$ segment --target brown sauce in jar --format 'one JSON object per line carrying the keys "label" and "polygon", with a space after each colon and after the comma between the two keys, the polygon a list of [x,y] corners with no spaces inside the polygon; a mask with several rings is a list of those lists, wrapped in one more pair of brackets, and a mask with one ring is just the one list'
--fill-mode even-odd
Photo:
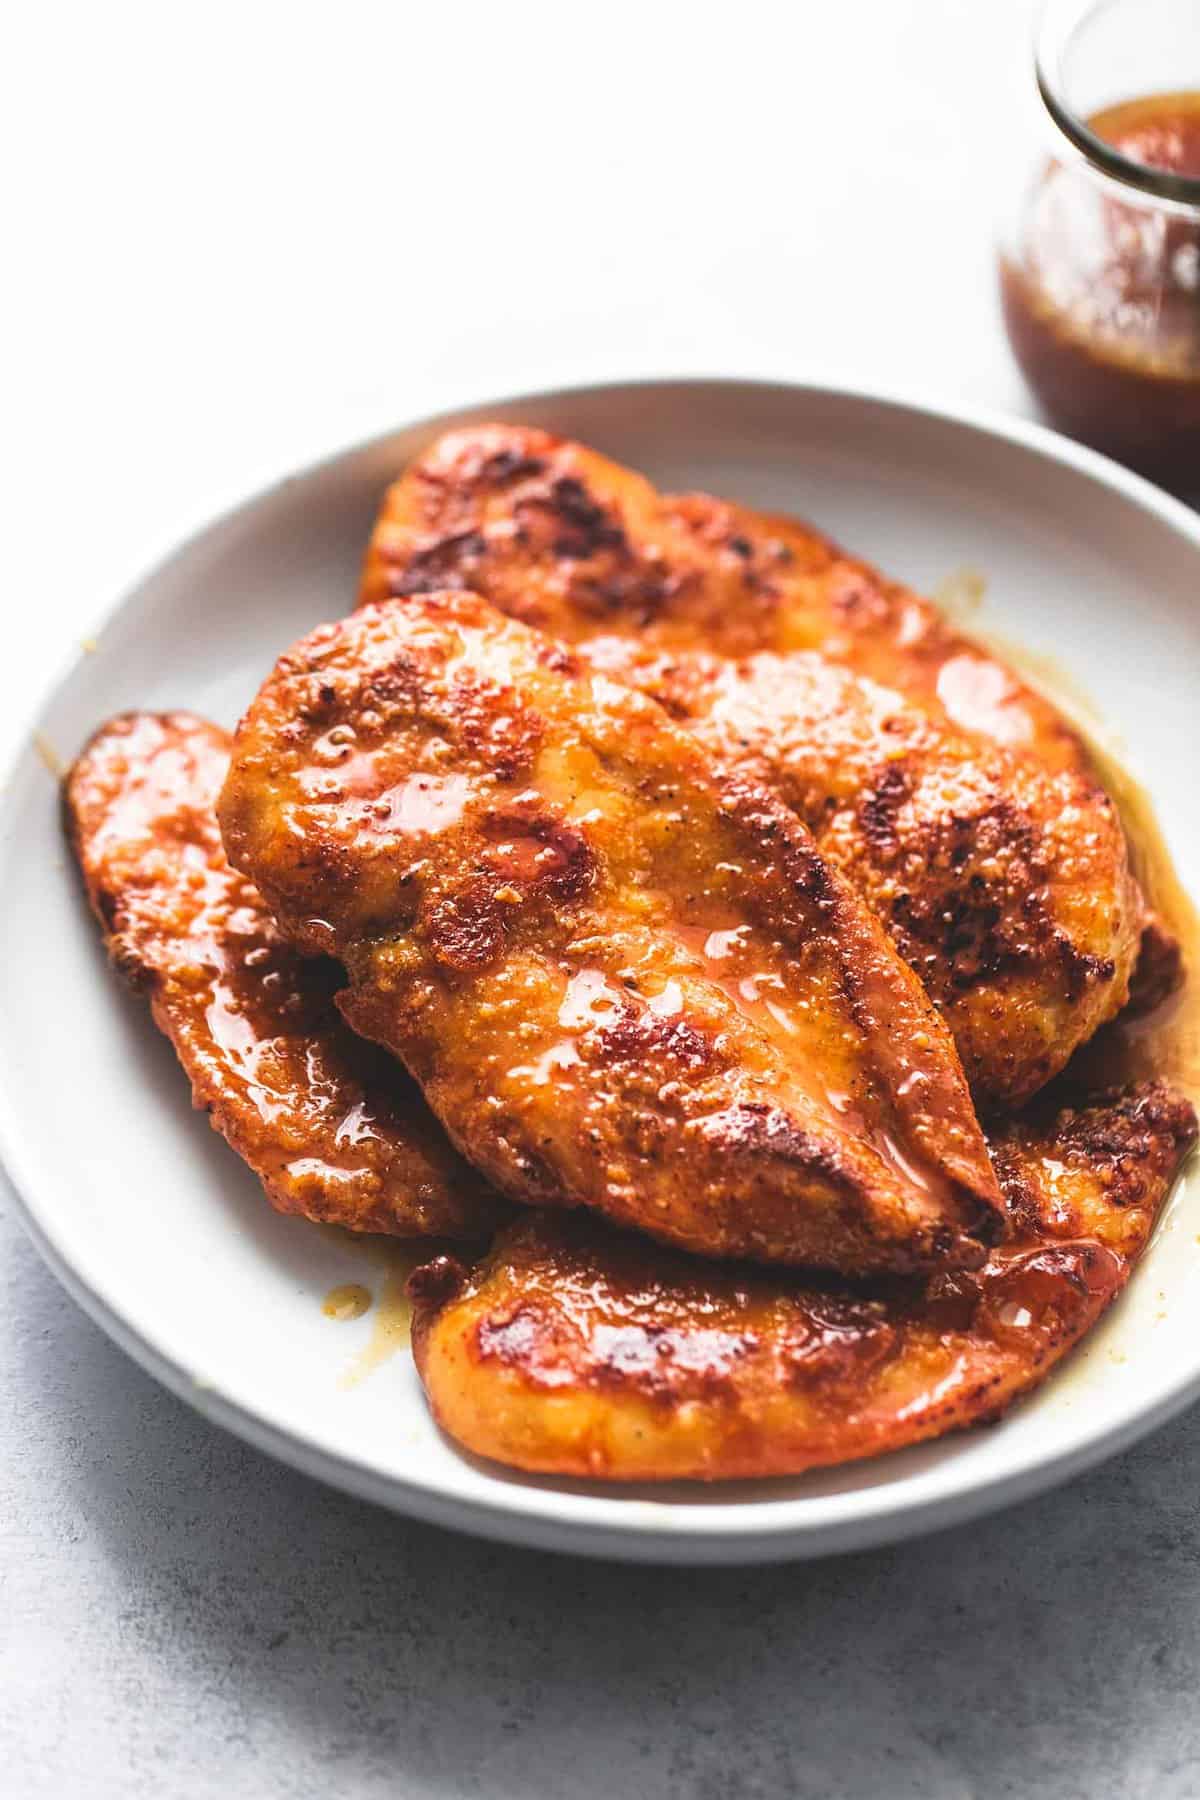
{"label": "brown sauce in jar", "polygon": [[[1001,293],[1007,329],[1022,370],[1054,424],[1186,493],[1200,493],[1200,209],[1190,218],[1130,189],[1129,200],[1084,167],[1051,160],[1037,179],[1017,256],[1001,260]],[[1200,91],[1148,96],[1105,109],[1088,120],[1091,131],[1133,161],[1200,180]]]}

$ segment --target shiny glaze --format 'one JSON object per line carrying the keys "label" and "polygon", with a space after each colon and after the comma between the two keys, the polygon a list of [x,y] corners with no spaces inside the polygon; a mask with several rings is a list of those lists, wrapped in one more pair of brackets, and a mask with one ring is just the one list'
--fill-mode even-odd
{"label": "shiny glaze", "polygon": [[194,1102],[257,1174],[275,1208],[364,1231],[482,1237],[504,1210],[450,1148],[415,1087],[397,1064],[350,1033],[333,1004],[341,974],[330,964],[303,960],[284,942],[251,885],[230,868],[220,842],[213,806],[228,764],[228,735],[189,713],[123,715],[100,728],[67,775],[64,804],[69,834],[113,962],[149,999],[156,1022],[171,1040],[192,1084]]}
{"label": "shiny glaze", "polygon": [[[791,1058],[806,1039],[806,1019],[790,1004],[789,984],[764,949],[759,932],[744,924],[720,927],[681,925],[674,933],[708,981],[727,994],[740,1014],[775,1043],[782,1055]],[[856,1086],[835,1085],[836,1077],[814,1060],[807,1070],[811,1092],[828,1116],[869,1144],[897,1177],[945,1203],[946,1181],[926,1160],[907,1157],[877,1109],[858,1103]],[[649,995],[647,1005],[659,1017],[674,1017],[684,1009],[681,984],[672,978],[658,993]],[[905,1067],[902,1048],[895,1069],[898,1095],[917,1094],[928,1078],[919,1055]],[[878,1004],[886,1006],[886,995],[879,995]]]}
{"label": "shiny glaze", "polygon": [[1191,1106],[1153,1085],[1116,1100],[1034,1114],[996,1130],[991,1140],[1014,1231],[979,1270],[940,1273],[922,1284],[894,1283],[856,1289],[744,1268],[707,1266],[584,1219],[534,1213],[510,1227],[474,1275],[445,1256],[413,1275],[415,1356],[438,1422],[468,1450],[527,1470],[610,1480],[717,1479],[779,1475],[881,1453],[993,1417],[1042,1379],[1092,1325],[1126,1281],[1197,1128]]}
{"label": "shiny glaze", "polygon": [[1043,1085],[1124,1001],[1137,951],[1140,906],[1111,804],[1091,774],[1083,745],[1056,710],[1001,660],[959,635],[929,602],[880,578],[801,526],[695,495],[674,499],[580,446],[517,427],[478,426],[441,438],[387,494],[366,562],[363,595],[415,592],[443,568],[508,612],[565,636],[596,667],[655,696],[711,746],[794,807],[873,909],[945,1013],[976,1095],[987,1105],[1014,1104]]}
{"label": "shiny glaze", "polygon": [[[1041,172],[1030,206],[1020,253],[1001,262],[1001,293],[1009,335],[1026,377],[1056,424],[1190,494],[1200,491],[1200,218],[1173,217],[1132,191],[1127,202],[1099,186],[1073,162],[1050,161]],[[1106,109],[1089,120],[1092,131],[1137,163],[1200,178],[1200,92],[1149,95]]]}
{"label": "shiny glaze", "polygon": [[[585,1205],[693,1250],[861,1270],[978,1261],[999,1222],[999,1197],[951,1040],[915,979],[792,814],[750,783],[716,772],[700,745],[645,698],[576,666],[562,648],[465,594],[421,596],[320,629],[282,659],[242,723],[220,809],[226,846],[302,947],[336,947],[352,980],[341,1007],[354,1027],[402,1055],[455,1141],[500,1188],[529,1203]],[[427,769],[472,784],[461,815],[422,836],[394,830],[369,802]],[[359,772],[352,793],[312,789],[313,747],[337,727],[354,731]],[[731,996],[726,977],[771,984],[775,1016]],[[722,933],[728,968],[717,981],[696,949]]]}

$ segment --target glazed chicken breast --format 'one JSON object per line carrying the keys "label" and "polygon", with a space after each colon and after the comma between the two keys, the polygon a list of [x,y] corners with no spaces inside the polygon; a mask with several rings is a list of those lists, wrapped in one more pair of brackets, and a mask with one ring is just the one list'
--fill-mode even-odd
{"label": "glazed chicken breast", "polygon": [[1003,1207],[951,1038],[915,978],[794,814],[750,783],[714,767],[702,746],[650,700],[578,666],[561,646],[464,593],[425,595],[360,613],[314,632],[279,661],[240,726],[219,810],[226,849],[301,950],[337,955],[350,978],[339,1004],[353,1027],[403,1058],[457,1146],[502,1191],[525,1204],[593,1207],[618,1222],[701,1254],[818,1265],[857,1274],[977,1263],[1003,1227]]}
{"label": "glazed chicken breast", "polygon": [[[671,497],[579,445],[519,427],[481,426],[446,435],[389,490],[368,551],[362,591],[367,602],[452,581],[475,589],[507,613],[570,641],[593,665],[656,696],[721,754],[792,806],[871,907],[945,1013],[976,1096],[988,1106],[1016,1104],[1057,1074],[1075,1050],[1127,1002],[1145,917],[1115,808],[1089,769],[1083,745],[1042,697],[948,627],[928,601],[885,582],[805,528],[701,496]],[[1170,950],[1158,933],[1151,943],[1155,970],[1170,972]]]}
{"label": "glazed chicken breast", "polygon": [[1128,1279],[1197,1127],[1191,1106],[1152,1086],[1056,1113],[1044,1110],[1000,1128],[991,1140],[1012,1220],[1012,1237],[977,1270],[935,1274],[929,1281],[854,1289],[802,1276],[703,1264],[587,1218],[542,1212],[517,1217],[475,1272],[444,1256],[413,1274],[414,1354],[435,1418],[448,1434],[472,1453],[527,1471],[614,1481],[707,1480],[783,1475],[878,1454],[995,1417],[1044,1378],[1099,1317]]}
{"label": "glazed chicken breast", "polygon": [[1130,870],[1119,818],[1105,795],[1081,799],[1081,776],[1044,771],[1032,758],[980,746],[885,688],[812,652],[764,653],[736,662],[699,653],[657,655],[629,639],[604,638],[579,648],[590,663],[658,698],[725,761],[774,790],[809,826],[823,854],[843,872],[882,923],[947,1020],[977,1101],[990,1108],[1014,1106],[1058,1074],[1067,1057],[1125,1004],[1143,925],[1142,899]]}
{"label": "glazed chicken breast", "polygon": [[1048,769],[1086,769],[1086,747],[1052,704],[992,655],[955,630],[931,602],[848,555],[808,525],[701,494],[661,495],[647,479],[570,440],[522,426],[479,424],[443,434],[388,490],[366,554],[360,599],[367,604],[405,593],[457,586],[481,592],[503,611],[567,641],[632,629],[659,650],[700,648],[735,660],[764,651],[813,650],[939,713],[965,731],[1011,748],[1031,749]]}
{"label": "glazed chicken breast", "polygon": [[213,810],[229,761],[229,734],[188,712],[123,714],[98,730],[69,772],[63,792],[68,833],[113,963],[150,1002],[154,1019],[170,1039],[192,1085],[194,1103],[256,1174],[276,1209],[359,1231],[483,1240],[509,1210],[451,1147],[411,1079],[393,1059],[355,1035],[337,1014],[333,994],[344,977],[329,961],[304,960],[284,941],[251,884],[228,865]]}

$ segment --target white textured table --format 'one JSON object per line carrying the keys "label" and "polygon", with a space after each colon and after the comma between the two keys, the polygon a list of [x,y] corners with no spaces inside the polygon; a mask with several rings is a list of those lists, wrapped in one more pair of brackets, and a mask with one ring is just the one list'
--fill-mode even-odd
{"label": "white textured table", "polygon": [[[659,372],[819,373],[1007,408],[1025,407],[995,316],[991,224],[1018,176],[1027,103],[1024,0],[632,6],[359,6],[25,7],[4,64],[5,168],[20,181],[6,288],[5,414],[11,428],[5,629],[11,695],[22,704],[125,581],[180,532],[246,487],[339,442],[446,403],[561,381]],[[1166,1800],[1200,1794],[1200,1415],[1186,1417],[1081,1483],[989,1522],[890,1552],[750,1574],[613,1569],[491,1548],[406,1523],[318,1487],[221,1435],[158,1389],[75,1310],[9,1218],[0,1222],[4,1393],[0,1481],[0,1789],[18,1796],[482,1796],[486,1800],[876,1796]]]}

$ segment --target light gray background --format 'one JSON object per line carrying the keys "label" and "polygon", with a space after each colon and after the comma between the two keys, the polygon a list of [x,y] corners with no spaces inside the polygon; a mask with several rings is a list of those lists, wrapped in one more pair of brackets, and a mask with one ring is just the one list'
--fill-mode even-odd
{"label": "light gray background", "polygon": [[[992,233],[1020,181],[1029,125],[1025,0],[865,0],[570,6],[212,5],[197,10],[117,4],[26,8],[0,63],[0,152],[13,183],[14,266],[0,354],[9,425],[4,650],[21,699],[139,568],[214,506],[321,450],[440,405],[565,380],[676,372],[844,375],[942,398],[1028,410],[995,316]],[[738,1573],[621,1569],[493,1548],[404,1522],[319,1487],[217,1432],[155,1386],[73,1308],[10,1218],[0,1218],[3,1415],[0,1448],[0,1790],[22,1796],[484,1796],[488,1800],[607,1800],[607,1796],[1074,1797],[1200,1796],[1200,1415],[1190,1415],[1064,1492],[922,1543],[815,1565]]]}

